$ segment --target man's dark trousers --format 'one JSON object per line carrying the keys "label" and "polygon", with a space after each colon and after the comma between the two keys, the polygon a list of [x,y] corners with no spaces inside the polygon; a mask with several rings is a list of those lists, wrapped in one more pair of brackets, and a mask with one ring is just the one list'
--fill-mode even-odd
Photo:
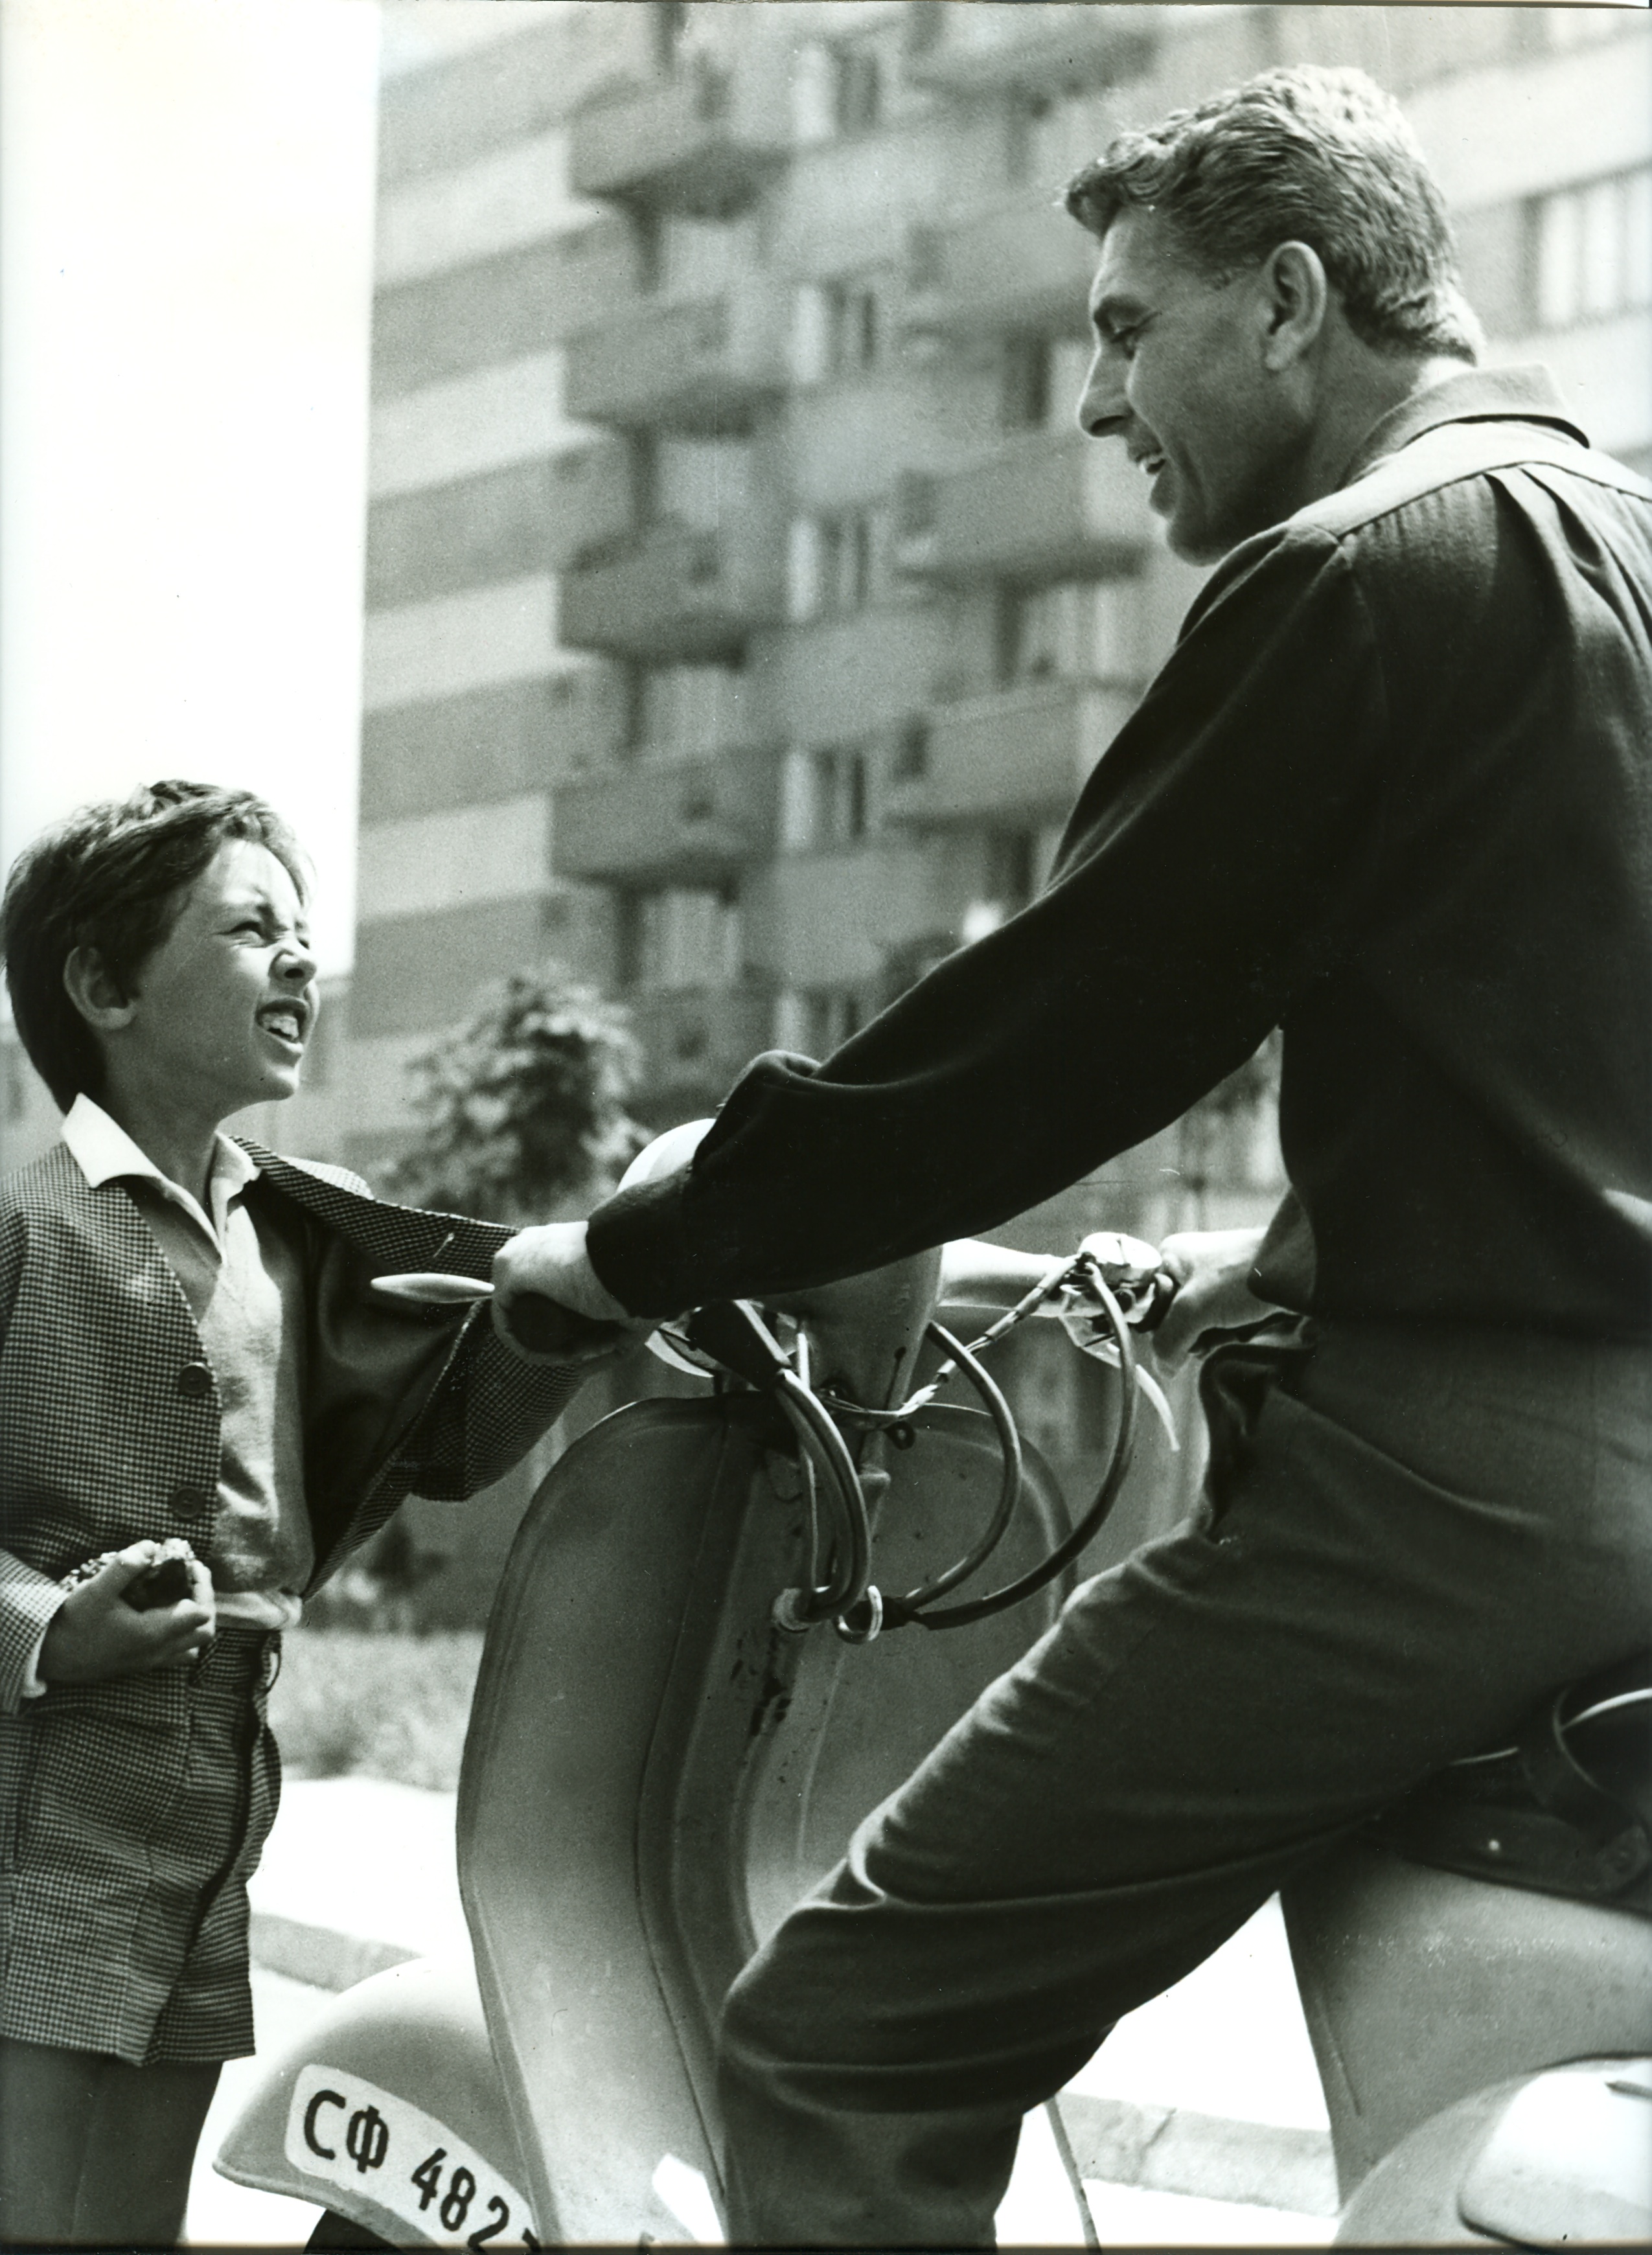
{"label": "man's dark trousers", "polygon": [[1652,1372],[1644,1348],[1512,1333],[1362,1324],[1322,1329],[1315,1350],[1269,1379],[1243,1353],[1211,1371],[1213,1474],[1198,1521],[1078,1591],[1053,1630],[962,1719],[912,1779],[861,1827],[844,1863],[785,1922],[735,1985],[724,2022],[721,2069],[731,2237],[744,2244],[987,2245],[1013,2162],[1021,2118],[1076,2074],[1114,2021],[1187,1973],[1304,1863],[1437,1767],[1489,1743],[1550,1688],[1644,1646],[1652,1610]]}

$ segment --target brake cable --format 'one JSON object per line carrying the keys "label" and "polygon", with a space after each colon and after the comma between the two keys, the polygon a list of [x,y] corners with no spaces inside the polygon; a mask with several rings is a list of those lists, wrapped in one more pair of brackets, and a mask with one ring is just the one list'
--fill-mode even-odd
{"label": "brake cable", "polygon": [[826,1584],[795,1593],[792,1607],[800,1625],[847,1612],[868,1599],[870,1568],[870,1531],[861,1477],[841,1435],[828,1412],[798,1376],[789,1368],[775,1373],[775,1394],[805,1448],[812,1447],[824,1458],[830,1486],[838,1495],[843,1540],[838,1546],[838,1570]]}
{"label": "brake cable", "polygon": [[[777,1400],[798,1438],[811,1528],[809,1586],[784,1591],[775,1607],[778,1626],[798,1631],[829,1617],[845,1640],[867,1643],[884,1630],[917,1623],[931,1630],[964,1626],[1019,1603],[1059,1575],[1093,1540],[1110,1512],[1129,1468],[1135,1435],[1137,1366],[1129,1321],[1093,1256],[1082,1253],[1031,1289],[967,1346],[932,1318],[924,1336],[941,1349],[944,1359],[931,1380],[896,1408],[874,1410],[808,1383],[806,1343],[796,1367],[750,1303],[721,1303],[697,1309],[684,1324],[676,1343],[713,1359]],[[1024,1483],[1024,1458],[1013,1413],[977,1355],[1082,1275],[1107,1317],[1121,1382],[1120,1416],[1106,1472],[1086,1514],[1039,1563],[995,1591],[950,1605],[934,1604],[974,1573],[995,1549],[1008,1528]],[[835,1419],[840,1417],[875,1432],[893,1432],[932,1400],[950,1374],[961,1371],[981,1400],[995,1427],[1003,1465],[998,1497],[987,1528],[963,1558],[899,1598],[884,1594],[870,1580],[870,1526],[865,1486]],[[819,1526],[814,1470],[818,1465],[837,1500],[840,1533],[833,1574],[821,1581]]]}
{"label": "brake cable", "polygon": [[[999,1589],[954,1605],[934,1608],[931,1600],[960,1583],[995,1547],[1008,1522],[1009,1512],[1018,1497],[1023,1475],[1018,1436],[1014,1449],[1015,1474],[1013,1489],[1009,1478],[1009,1450],[1006,1447],[1006,1480],[991,1527],[967,1557],[929,1583],[899,1598],[880,1596],[881,1626],[887,1630],[914,1623],[935,1630],[965,1626],[1021,1602],[1055,1578],[1091,1542],[1110,1513],[1128,1470],[1134,1449],[1136,1412],[1136,1362],[1129,1324],[1117,1299],[1093,1261],[1086,1261],[1087,1283],[1101,1303],[1119,1358],[1121,1399],[1119,1420],[1107,1466],[1088,1510],[1065,1537],[1038,1563]],[[953,1352],[992,1412],[1002,1442],[1006,1423],[1012,1433],[1015,1426],[1003,1396],[969,1350],[963,1348],[940,1325],[931,1323],[928,1334],[949,1353]],[[1079,1267],[1077,1260],[1057,1277],[1039,1286],[975,1344],[1003,1335],[1012,1323],[1063,1286]],[[920,1390],[926,1400],[933,1387]]]}
{"label": "brake cable", "polygon": [[812,1456],[837,1500],[840,1532],[834,1571],[823,1585],[813,1585],[812,1576],[819,1571],[819,1528],[811,1490],[812,1549],[811,1587],[784,1592],[780,1618],[783,1626],[800,1629],[817,1620],[850,1611],[868,1599],[870,1569],[870,1535],[865,1493],[848,1447],[827,1408],[798,1372],[755,1306],[746,1301],[708,1303],[692,1311],[681,1328],[681,1342],[775,1399],[792,1428],[801,1451]]}

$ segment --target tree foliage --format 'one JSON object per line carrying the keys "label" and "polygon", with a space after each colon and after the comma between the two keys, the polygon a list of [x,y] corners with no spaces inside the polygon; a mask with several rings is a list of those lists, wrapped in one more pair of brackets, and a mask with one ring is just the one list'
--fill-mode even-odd
{"label": "tree foliage", "polygon": [[560,1208],[584,1209],[608,1192],[649,1134],[629,1112],[640,1070],[640,1056],[624,1010],[553,969],[514,973],[482,994],[470,1019],[413,1064],[418,1135],[390,1171],[390,1192],[411,1202],[514,1224],[554,1218]]}

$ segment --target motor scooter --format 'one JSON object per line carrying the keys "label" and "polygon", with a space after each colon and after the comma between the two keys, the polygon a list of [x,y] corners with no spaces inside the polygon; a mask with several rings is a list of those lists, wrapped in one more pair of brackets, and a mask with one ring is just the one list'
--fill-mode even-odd
{"label": "motor scooter", "polygon": [[[697,1310],[659,1343],[709,1387],[703,1399],[643,1399],[612,1414],[566,1450],[524,1518],[489,1624],[460,1774],[457,1857],[474,1960],[400,1964],[348,1991],[264,2076],[225,2139],[215,2165],[234,2181],[326,2206],[311,2245],[503,2246],[714,2240],[721,2236],[713,2038],[722,1997],[752,1949],[979,1691],[1044,1631],[1079,1575],[1128,1466],[1138,1397],[1133,1336],[1163,1307],[1166,1281],[1150,1262],[1103,1264],[1090,1254],[1031,1293],[969,1348],[931,1321],[935,1256],[837,1288],[826,1319],[803,1330],[744,1303]],[[1487,1750],[1290,1884],[1285,1922],[1330,2114],[1346,2242],[1539,2244],[1652,2237],[1652,1806],[1645,1757],[1652,1688],[1644,1665],[1560,1694],[1509,1748]],[[981,1364],[982,1345],[1059,1293],[1094,1311],[1088,1331],[1118,1366],[1117,1433],[1096,1498],[1077,1521]],[[1058,2101],[1051,2116],[1074,2201],[1075,2238],[1095,2237]],[[975,1408],[941,1399],[924,1339],[978,1394]]]}

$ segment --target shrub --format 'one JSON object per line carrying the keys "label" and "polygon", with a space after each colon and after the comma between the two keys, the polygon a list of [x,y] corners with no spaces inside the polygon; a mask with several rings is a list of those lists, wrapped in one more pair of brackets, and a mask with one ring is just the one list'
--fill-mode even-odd
{"label": "shrub", "polygon": [[605,1195],[648,1136],[627,1109],[640,1071],[639,1055],[624,1010],[552,970],[516,973],[482,994],[470,1020],[412,1064],[418,1131],[388,1177],[391,1194],[418,1204],[512,1223],[541,1220],[571,1200],[584,1207]]}

